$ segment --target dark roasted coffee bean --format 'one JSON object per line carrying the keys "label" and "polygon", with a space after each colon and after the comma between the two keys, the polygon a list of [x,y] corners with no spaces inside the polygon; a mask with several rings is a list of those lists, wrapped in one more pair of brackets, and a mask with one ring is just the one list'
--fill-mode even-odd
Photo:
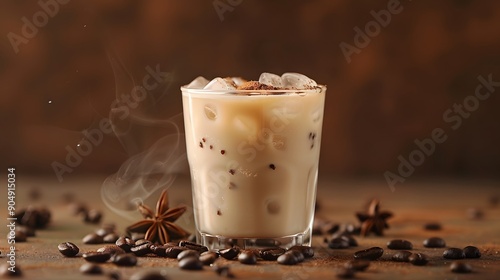
{"label": "dark roasted coffee bean", "polygon": [[79,247],[74,244],[70,242],[65,242],[58,245],[58,249],[61,254],[67,257],[73,257],[77,255],[79,251]]}
{"label": "dark roasted coffee bean", "polygon": [[294,265],[298,263],[299,263],[299,261],[295,255],[291,252],[297,252],[295,251],[287,251],[287,252],[281,255],[277,258],[277,262],[280,264],[287,265]]}
{"label": "dark roasted coffee bean", "polygon": [[87,252],[82,255],[82,256],[86,261],[96,263],[103,263],[107,261],[111,258],[111,254],[107,253],[99,252]]}
{"label": "dark roasted coffee bean", "polygon": [[130,277],[130,280],[168,280],[168,279],[164,272],[152,270],[141,270],[137,272]]}
{"label": "dark roasted coffee bean", "polygon": [[111,280],[120,280],[121,278],[121,274],[117,271],[114,271],[107,273],[108,278]]}
{"label": "dark roasted coffee bean", "polygon": [[259,252],[260,257],[265,260],[273,261],[277,260],[278,257],[286,252],[286,249],[280,247],[277,247],[273,248],[269,248],[261,249]]}
{"label": "dark roasted coffee bean", "polygon": [[397,239],[393,240],[392,240],[387,243],[387,247],[390,249],[397,250],[409,250],[413,249],[413,246],[411,242],[407,240]]}
{"label": "dark roasted coffee bean", "polygon": [[309,246],[295,245],[296,246],[292,246],[289,250],[295,250],[301,252],[305,258],[310,258],[314,256],[314,252],[313,248]]}
{"label": "dark roasted coffee bean", "polygon": [[131,248],[130,251],[137,256],[143,256],[152,252],[150,248],[151,244],[152,243],[146,242],[141,245],[137,245]]}
{"label": "dark roasted coffee bean", "polygon": [[8,269],[12,267],[8,263],[4,263],[0,265],[0,278],[20,277],[23,275],[22,271],[18,264],[16,264],[14,270],[10,270]]}
{"label": "dark roasted coffee bean", "polygon": [[177,257],[181,251],[187,250],[189,249],[185,247],[175,246],[173,247],[167,247],[165,250],[165,256],[168,258],[177,258]]}
{"label": "dark roasted coffee bean", "polygon": [[257,262],[257,258],[254,252],[250,250],[242,250],[238,256],[238,261],[243,264],[256,264]]}
{"label": "dark roasted coffee bean", "polygon": [[356,271],[364,271],[369,267],[370,263],[370,261],[366,260],[352,260],[345,263],[344,266],[346,269],[350,269]]}
{"label": "dark roasted coffee bean", "polygon": [[225,249],[219,250],[219,255],[224,258],[230,260],[234,259],[239,253],[240,252],[240,248],[236,246],[233,246],[233,247]]}
{"label": "dark roasted coffee bean", "polygon": [[331,234],[335,233],[340,230],[340,225],[336,223],[328,222],[327,222],[322,226],[321,231],[324,234]]}
{"label": "dark roasted coffee bean", "polygon": [[108,253],[112,256],[126,253],[123,249],[116,245],[108,245],[106,246],[101,247],[95,251],[97,252],[104,253]]}
{"label": "dark roasted coffee bean", "polygon": [[467,211],[467,216],[472,220],[478,220],[483,218],[484,217],[484,213],[481,209],[475,208],[469,208]]}
{"label": "dark roasted coffee bean", "polygon": [[409,262],[409,258],[411,254],[412,256],[412,252],[406,251],[402,250],[404,251],[399,251],[394,254],[391,258],[392,261],[401,262]]}
{"label": "dark roasted coffee bean", "polygon": [[82,242],[85,244],[102,244],[103,242],[103,238],[95,233],[90,233],[83,237]]}
{"label": "dark roasted coffee bean", "polygon": [[166,257],[166,249],[172,246],[168,246],[162,245],[153,244],[149,246],[152,253],[158,256],[162,257]]}
{"label": "dark roasted coffee bean", "polygon": [[409,262],[413,264],[413,265],[420,266],[426,265],[428,263],[428,259],[427,256],[421,253],[414,253],[409,256]]}
{"label": "dark roasted coffee bean", "polygon": [[180,260],[186,257],[197,257],[197,259],[200,255],[199,251],[188,249],[179,253],[177,257],[177,260]]}
{"label": "dark roasted coffee bean", "polygon": [[111,233],[115,233],[116,227],[114,224],[108,224],[104,225],[100,228],[95,231],[95,233],[103,237]]}
{"label": "dark roasted coffee bean", "polygon": [[142,239],[144,239],[145,238],[145,234],[143,233],[133,232],[129,235],[131,235],[130,238],[135,241]]}
{"label": "dark roasted coffee bean", "polygon": [[345,279],[349,279],[354,278],[355,274],[355,273],[353,269],[345,268],[341,268],[337,270],[336,274],[337,278]]}
{"label": "dark roasted coffee bean", "polygon": [[465,258],[465,255],[463,250],[459,248],[449,248],[443,252],[443,258],[450,259],[461,259]]}
{"label": "dark roasted coffee bean", "polygon": [[479,249],[477,247],[473,246],[466,246],[463,250],[466,259],[467,258],[479,258],[481,257],[481,253]]}
{"label": "dark roasted coffee bean", "polygon": [[356,226],[352,224],[345,224],[344,227],[344,233],[346,233],[352,235],[359,235],[361,231],[361,227],[360,226]]}
{"label": "dark roasted coffee bean", "polygon": [[379,258],[383,255],[384,251],[382,248],[378,247],[371,247],[371,248],[363,250],[358,251],[354,253],[354,258],[356,259],[375,260]]}
{"label": "dark roasted coffee bean", "polygon": [[185,247],[192,250],[195,250],[201,253],[201,252],[208,251],[208,249],[207,247],[200,244],[199,244],[184,240],[183,240],[179,242],[178,246]]}
{"label": "dark roasted coffee bean", "polygon": [[84,222],[93,224],[97,224],[101,221],[102,217],[102,213],[99,211],[95,209],[91,209],[84,214]]}
{"label": "dark roasted coffee bean", "polygon": [[102,268],[99,265],[91,263],[84,263],[84,264],[80,266],[80,272],[84,274],[91,274],[95,275],[98,274],[102,274],[103,272]]}
{"label": "dark roasted coffee bean", "polygon": [[[14,238],[15,242],[19,243],[22,242],[26,242],[27,240],[27,236],[25,232],[17,229],[15,231],[15,236]],[[7,239],[11,238],[8,235]]]}
{"label": "dark roasted coffee bean", "polygon": [[424,239],[423,245],[424,247],[431,248],[442,248],[446,246],[446,243],[442,238],[438,237],[432,237],[425,240]]}
{"label": "dark roasted coffee bean", "polygon": [[234,276],[229,267],[230,266],[223,265],[225,266],[214,266],[214,270],[219,276],[229,278],[233,278]]}
{"label": "dark roasted coffee bean", "polygon": [[346,238],[342,236],[343,237],[338,237],[334,238],[329,241],[328,242],[328,247],[332,249],[345,249],[349,247],[349,240]]}
{"label": "dark roasted coffee bean", "polygon": [[34,237],[36,234],[35,228],[28,227],[26,226],[22,226],[20,225],[16,227],[16,230],[25,234],[26,237]]}
{"label": "dark roasted coffee bean", "polygon": [[112,262],[117,265],[120,266],[135,266],[137,263],[137,257],[132,253],[126,253],[124,254],[120,254],[116,255],[112,258]]}
{"label": "dark roasted coffee bean", "polygon": [[294,250],[290,250],[285,253],[291,254],[295,256],[298,262],[300,262],[304,261],[305,257],[304,256],[301,252]]}
{"label": "dark roasted coffee bean", "polygon": [[134,246],[140,246],[146,244],[151,245],[152,243],[152,242],[146,239],[138,239],[140,240],[136,240],[134,244]]}
{"label": "dark roasted coffee bean", "polygon": [[472,267],[468,264],[464,262],[458,261],[453,261],[450,265],[450,270],[455,273],[468,273],[472,272]]}
{"label": "dark roasted coffee bean", "polygon": [[428,223],[424,225],[424,229],[426,230],[433,231],[437,231],[442,229],[442,228],[441,224],[437,223]]}
{"label": "dark roasted coffee bean", "polygon": [[135,242],[131,239],[127,237],[120,237],[116,240],[115,245],[116,245],[123,249],[126,252],[130,252],[130,250],[135,244]]}
{"label": "dark roasted coffee bean", "polygon": [[182,259],[178,262],[178,266],[182,269],[191,270],[201,270],[203,267],[203,265],[201,261],[196,257],[190,256],[192,257],[187,257]]}
{"label": "dark roasted coffee bean", "polygon": [[204,252],[199,256],[199,260],[205,265],[209,265],[213,264],[218,257],[218,254],[214,252],[210,251],[206,251],[208,252]]}
{"label": "dark roasted coffee bean", "polygon": [[106,243],[114,243],[118,240],[119,236],[115,233],[110,233],[106,234],[103,238],[103,242]]}

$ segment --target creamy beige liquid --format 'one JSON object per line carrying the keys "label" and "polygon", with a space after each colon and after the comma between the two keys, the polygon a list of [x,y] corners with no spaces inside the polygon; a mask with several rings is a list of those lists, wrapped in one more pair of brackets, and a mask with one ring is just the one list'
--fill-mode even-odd
{"label": "creamy beige liquid", "polygon": [[196,224],[200,232],[208,234],[234,238],[267,238],[287,236],[305,232],[312,222],[316,192],[316,187],[324,101],[325,96],[324,91],[298,94],[268,95],[254,95],[250,96],[209,93],[186,93],[183,88],[183,103],[184,109],[188,159],[191,170]]}

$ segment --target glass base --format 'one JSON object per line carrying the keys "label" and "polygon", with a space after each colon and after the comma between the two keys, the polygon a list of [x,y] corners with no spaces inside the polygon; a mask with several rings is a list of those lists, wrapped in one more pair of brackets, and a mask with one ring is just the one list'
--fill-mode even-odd
{"label": "glass base", "polygon": [[197,231],[196,237],[198,243],[208,247],[210,249],[222,249],[231,247],[235,245],[243,249],[248,248],[253,248],[280,247],[288,249],[289,248],[296,245],[302,245],[311,246],[311,230],[307,230],[306,232],[277,238],[232,238],[204,233]]}

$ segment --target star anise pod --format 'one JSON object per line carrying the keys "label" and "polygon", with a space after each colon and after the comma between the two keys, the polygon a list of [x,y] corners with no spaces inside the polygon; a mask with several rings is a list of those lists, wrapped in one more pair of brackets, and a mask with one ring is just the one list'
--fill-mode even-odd
{"label": "star anise pod", "polygon": [[186,210],[186,206],[182,206],[174,208],[169,208],[168,197],[167,191],[165,189],[161,194],[156,206],[156,212],[154,212],[147,206],[143,204],[138,205],[138,210],[145,219],[126,227],[128,232],[144,233],[146,239],[152,242],[157,242],[164,244],[173,239],[185,237],[189,234],[183,229],[174,223]]}
{"label": "star anise pod", "polygon": [[389,228],[387,220],[394,215],[388,211],[379,211],[379,201],[375,199],[370,202],[367,213],[363,213],[359,212],[355,214],[361,223],[361,233],[360,231],[361,236],[366,236],[372,232],[379,236],[382,236],[384,229]]}

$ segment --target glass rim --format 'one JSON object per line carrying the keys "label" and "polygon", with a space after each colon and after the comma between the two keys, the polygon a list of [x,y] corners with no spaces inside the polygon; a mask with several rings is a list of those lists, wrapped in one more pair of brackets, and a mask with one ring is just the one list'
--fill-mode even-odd
{"label": "glass rim", "polygon": [[319,85],[311,89],[286,89],[264,90],[240,90],[236,89],[222,90],[191,88],[187,88],[187,85],[185,85],[180,87],[182,93],[193,94],[208,94],[206,93],[221,95],[244,96],[254,96],[271,95],[294,94],[320,93],[325,92],[327,87],[324,85]]}

